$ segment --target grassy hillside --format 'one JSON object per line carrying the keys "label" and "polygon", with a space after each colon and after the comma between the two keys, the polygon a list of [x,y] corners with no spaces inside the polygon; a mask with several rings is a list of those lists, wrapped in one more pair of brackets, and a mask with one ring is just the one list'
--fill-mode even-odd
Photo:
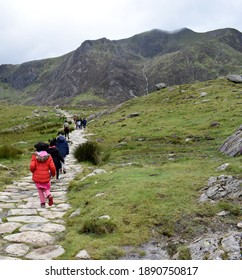
{"label": "grassy hillside", "polygon": [[[98,141],[103,151],[103,155],[106,159],[99,167],[108,172],[81,180],[87,174],[97,167],[84,163],[84,173],[79,175],[71,184],[69,190],[69,198],[72,208],[67,215],[67,232],[63,242],[66,252],[61,258],[66,259],[72,259],[81,249],[86,249],[93,259],[113,259],[121,257],[125,253],[124,246],[131,246],[142,255],[139,245],[152,240],[159,240],[165,236],[168,243],[168,250],[171,255],[184,249],[188,241],[193,239],[210,230],[221,229],[221,223],[224,229],[235,225],[242,218],[241,206],[231,201],[222,201],[215,205],[209,204],[197,204],[201,189],[205,187],[209,177],[223,174],[215,169],[225,162],[229,162],[230,166],[226,173],[241,176],[241,157],[229,158],[219,153],[218,148],[241,124],[241,110],[242,86],[238,84],[232,84],[225,79],[178,86],[155,92],[149,95],[128,101],[114,113],[105,116],[88,124],[88,131],[95,134],[88,139]],[[227,217],[221,217],[214,215],[223,210],[230,210],[232,214]],[[73,218],[68,218],[75,209],[80,209],[81,214]],[[104,215],[109,215],[110,219],[98,219]],[[128,117],[133,113],[137,113],[135,117]]]}
{"label": "grassy hillside", "polygon": [[[87,250],[92,259],[115,259],[124,256],[127,246],[141,255],[145,255],[139,246],[151,240],[160,240],[165,239],[170,256],[178,252],[185,252],[188,242],[209,231],[232,229],[242,218],[241,205],[234,201],[224,200],[216,204],[197,204],[201,189],[206,186],[209,177],[224,174],[241,177],[241,157],[230,158],[219,153],[218,148],[241,124],[241,109],[242,85],[230,83],[225,79],[192,84],[186,84],[165,89],[143,97],[136,98],[125,103],[114,112],[88,123],[89,140],[97,141],[102,150],[102,162],[99,166],[83,163],[84,171],[73,180],[69,188],[68,198],[72,207],[66,215],[66,233],[59,239],[66,251],[61,259],[74,259],[76,254],[83,249]],[[58,116],[53,108],[17,106],[0,103],[1,123],[0,149],[6,145],[17,149],[16,157],[0,158],[0,163],[8,167],[8,171],[0,168],[0,189],[28,172],[29,161],[35,142],[42,140],[46,141],[54,136],[64,120]],[[88,174],[97,168],[103,169],[108,172],[81,180]],[[231,163],[227,171],[216,171],[216,168],[226,162]],[[222,217],[215,214],[223,210],[230,210],[230,215]],[[70,214],[80,208],[80,215],[69,219]],[[68,109],[74,114],[84,110],[73,108]],[[99,219],[106,214],[111,219]],[[182,258],[190,258],[187,253]]]}

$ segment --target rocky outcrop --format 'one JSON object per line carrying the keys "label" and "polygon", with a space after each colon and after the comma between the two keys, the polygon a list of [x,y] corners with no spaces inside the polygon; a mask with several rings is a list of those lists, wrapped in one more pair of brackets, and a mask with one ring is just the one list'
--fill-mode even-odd
{"label": "rocky outcrop", "polygon": [[224,198],[234,199],[238,200],[242,198],[242,180],[229,175],[221,175],[217,177],[211,177],[208,181],[207,186],[203,189],[202,190],[202,194],[200,197],[199,202],[207,202],[205,201],[215,202],[220,200]]}
{"label": "rocky outcrop", "polygon": [[205,236],[199,238],[189,245],[189,248],[192,260],[221,260],[225,259],[234,260],[241,260],[241,249],[240,245],[242,240],[242,232],[236,231],[231,231],[225,234],[221,232],[217,232],[213,234],[209,234]]}
{"label": "rocky outcrop", "polygon": [[234,133],[226,139],[224,143],[219,147],[219,151],[224,154],[233,157],[239,154],[242,148],[242,124],[236,131],[235,133]]}

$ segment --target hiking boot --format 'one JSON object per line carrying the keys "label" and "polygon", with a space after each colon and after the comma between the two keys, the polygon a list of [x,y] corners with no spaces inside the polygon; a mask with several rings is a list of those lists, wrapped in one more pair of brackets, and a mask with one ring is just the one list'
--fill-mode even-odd
{"label": "hiking boot", "polygon": [[49,206],[52,206],[53,204],[53,198],[50,194],[48,197],[49,202],[48,203]]}
{"label": "hiking boot", "polygon": [[41,203],[41,208],[45,208],[45,203]]}

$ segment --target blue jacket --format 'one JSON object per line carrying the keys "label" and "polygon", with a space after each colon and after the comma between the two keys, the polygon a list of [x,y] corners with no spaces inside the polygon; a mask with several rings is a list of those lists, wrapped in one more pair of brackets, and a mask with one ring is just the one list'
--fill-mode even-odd
{"label": "blue jacket", "polygon": [[64,159],[69,153],[69,146],[64,136],[63,135],[59,135],[56,139],[56,145],[60,152]]}

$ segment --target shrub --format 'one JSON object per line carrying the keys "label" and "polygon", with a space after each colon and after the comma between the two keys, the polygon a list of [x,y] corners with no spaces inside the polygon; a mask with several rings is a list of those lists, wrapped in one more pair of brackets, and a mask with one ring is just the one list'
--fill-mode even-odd
{"label": "shrub", "polygon": [[0,158],[3,159],[17,158],[21,153],[22,155],[22,151],[19,149],[13,146],[8,145],[4,145],[0,147]]}
{"label": "shrub", "polygon": [[88,161],[95,165],[99,164],[101,160],[100,159],[100,154],[101,150],[99,146],[96,142],[88,141],[87,142],[79,145],[74,151],[74,157],[80,162],[84,161]]}

